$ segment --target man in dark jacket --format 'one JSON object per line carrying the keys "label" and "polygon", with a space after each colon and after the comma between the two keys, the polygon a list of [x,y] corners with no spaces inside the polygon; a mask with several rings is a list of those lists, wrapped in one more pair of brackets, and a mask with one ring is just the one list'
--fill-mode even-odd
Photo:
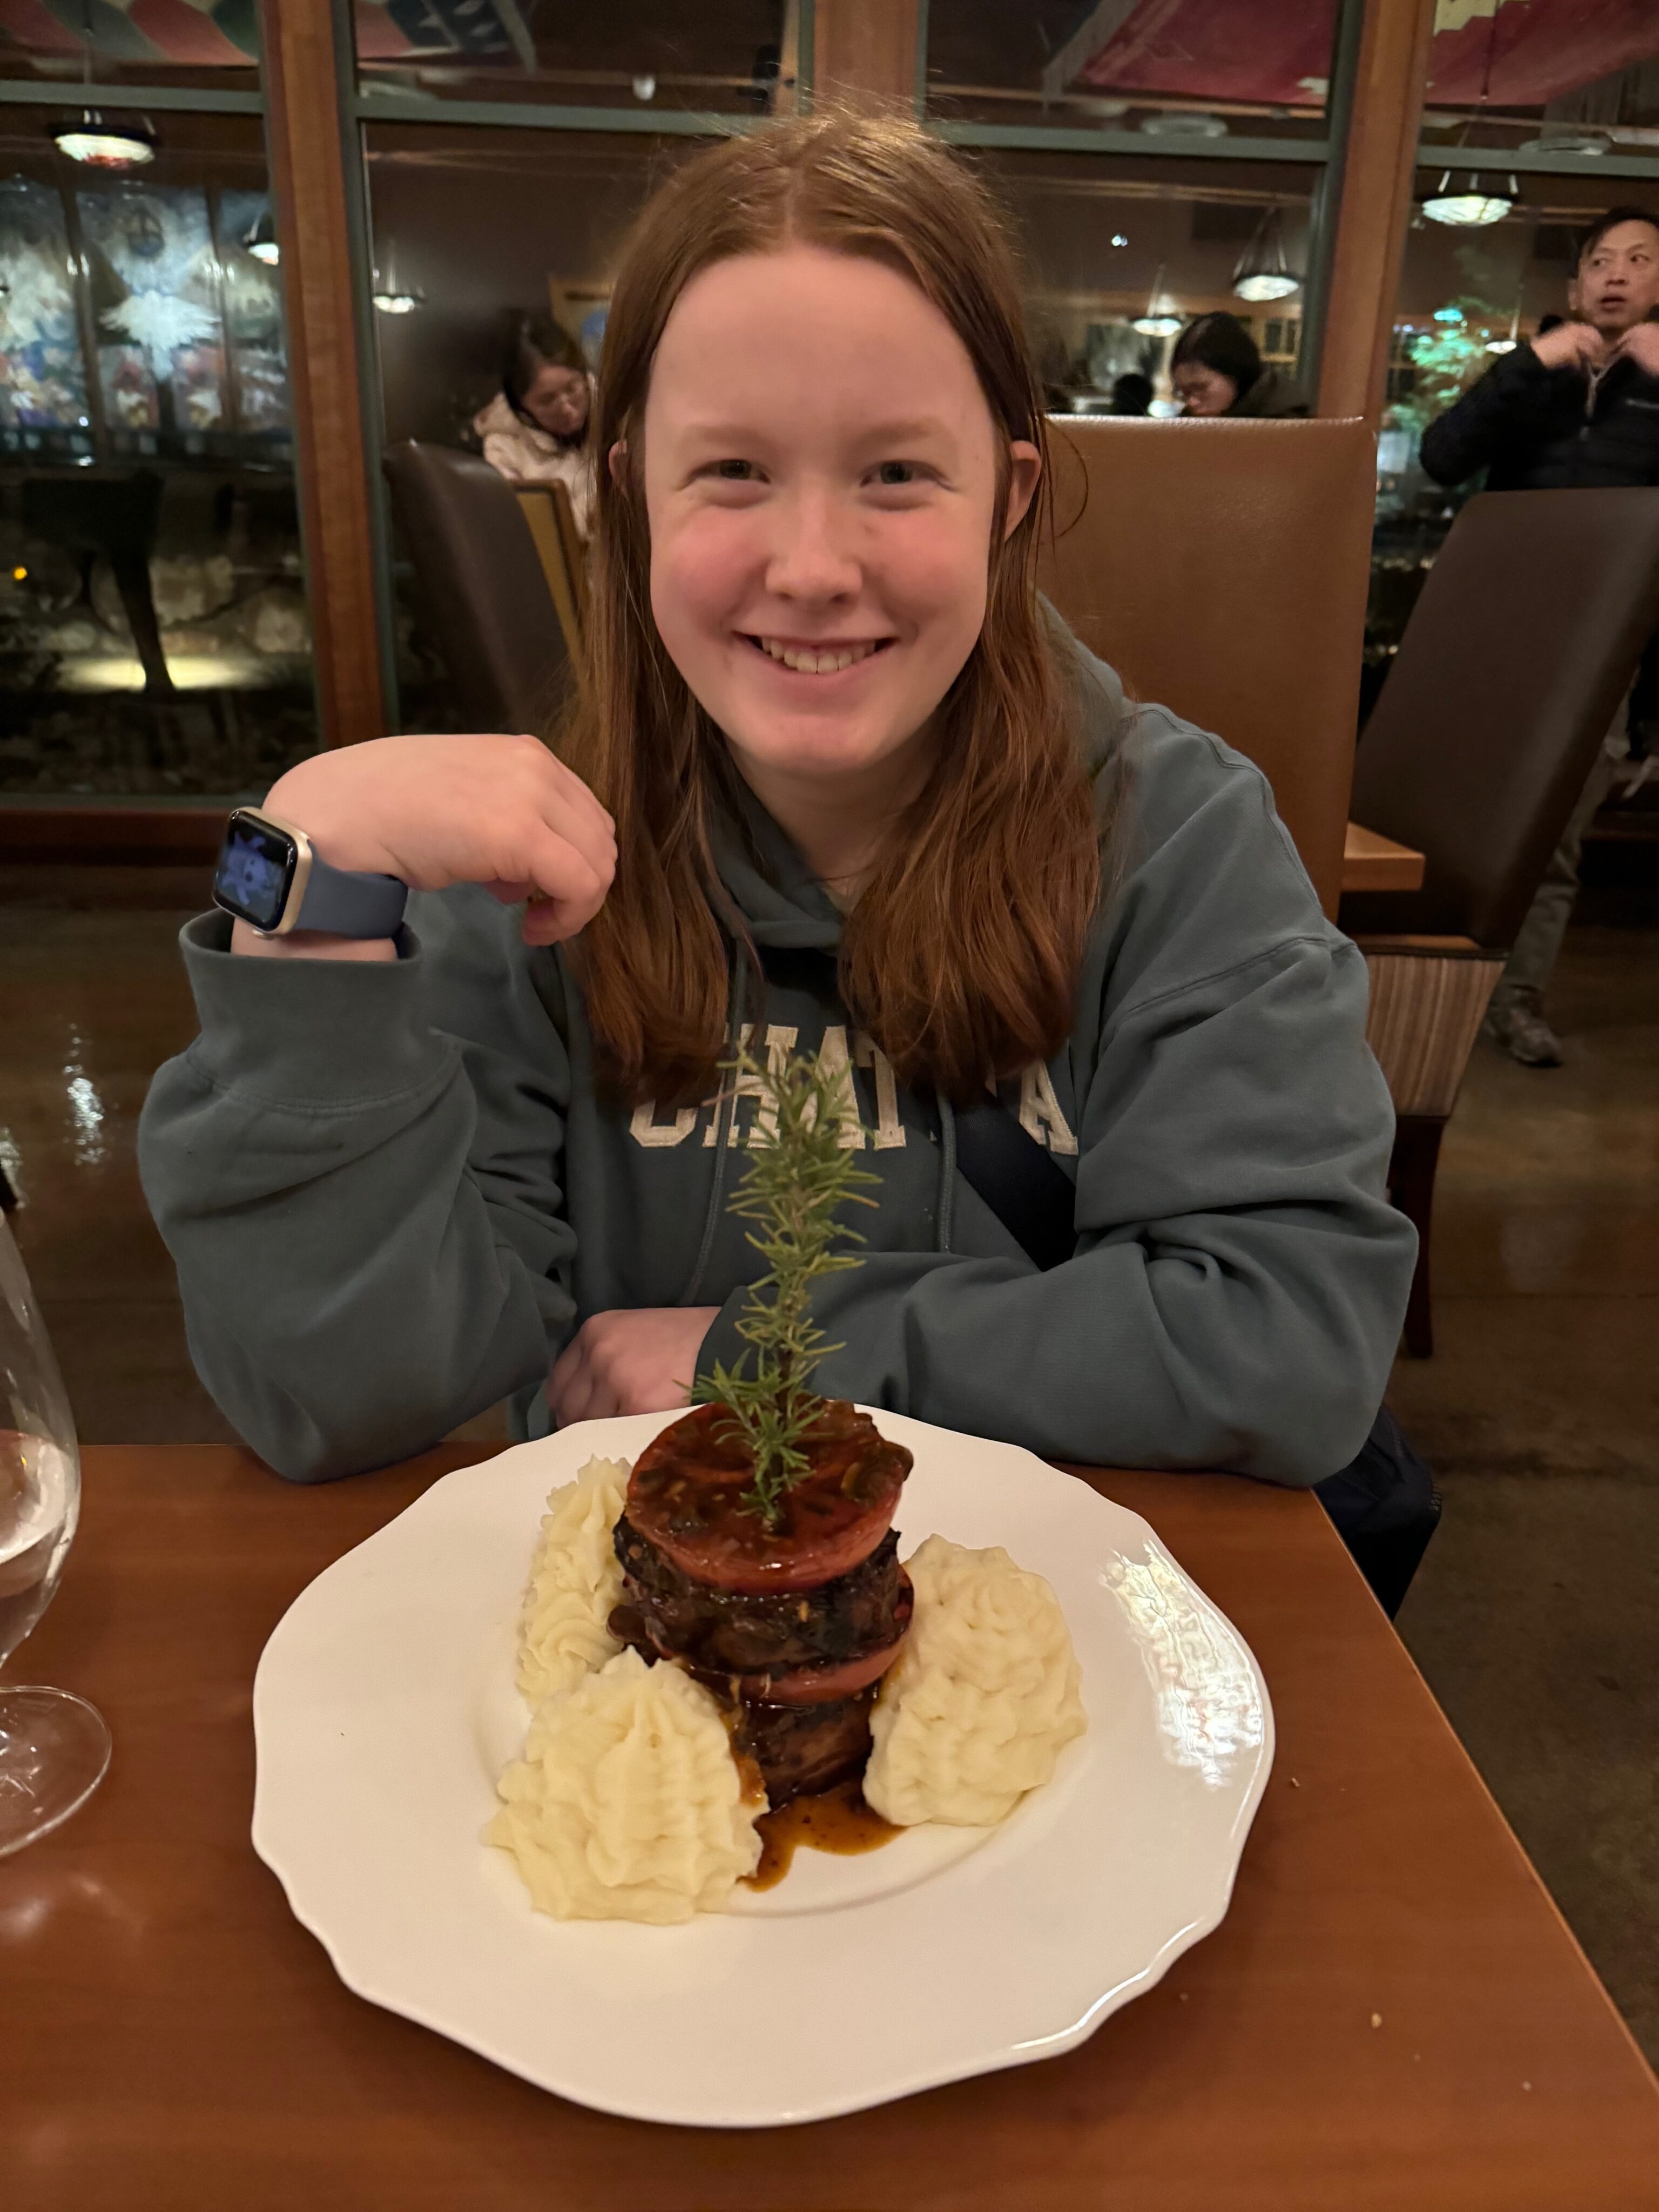
{"label": "man in dark jacket", "polygon": [[[1422,464],[1443,484],[1455,486],[1486,467],[1488,490],[1659,485],[1659,216],[1626,205],[1611,210],[1587,233],[1568,297],[1569,319],[1508,353],[1423,435]],[[1542,1014],[1543,996],[1577,895],[1582,839],[1627,747],[1622,714],[1599,757],[1517,938],[1488,1013],[1486,1030],[1524,1065],[1560,1065],[1561,1045]],[[1629,709],[1630,727],[1636,732],[1650,693],[1659,692],[1659,637],[1650,645]]]}

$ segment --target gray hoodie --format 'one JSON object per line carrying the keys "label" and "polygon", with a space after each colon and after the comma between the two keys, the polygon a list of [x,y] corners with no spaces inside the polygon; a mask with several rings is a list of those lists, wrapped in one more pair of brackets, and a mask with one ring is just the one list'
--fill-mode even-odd
{"label": "gray hoodie", "polygon": [[[1064,1459],[1144,1467],[1230,1468],[1293,1485],[1319,1481],[1358,1451],[1382,1397],[1413,1268],[1414,1232],[1384,1201],[1392,1109],[1365,1039],[1364,960],[1325,919],[1255,768],[1160,707],[1128,707],[1112,672],[1084,655],[1091,767],[1121,796],[1106,891],[1088,940],[1067,1045],[1003,1093],[1076,1185],[1076,1256],[1043,1273],[954,1166],[951,1119],[908,1093],[832,998],[839,913],[761,810],[722,838],[720,870],[768,962],[759,1052],[812,1051],[846,1068],[846,1139],[881,1180],[877,1210],[858,1209],[865,1263],[819,1285],[815,1316],[840,1348],[818,1372],[821,1389]],[[696,1107],[622,1109],[599,1100],[580,993],[562,954],[522,945],[517,913],[465,886],[413,899],[396,965],[233,957],[227,917],[207,915],[182,933],[203,1034],[155,1076],[139,1134],[145,1192],[178,1266],[195,1365],[231,1422],[275,1468],[298,1480],[344,1474],[410,1455],[504,1396],[544,1429],[547,1364],[586,1317],[612,1308],[719,1304],[700,1368],[741,1351],[734,1326],[757,1261],[726,1206],[756,1124],[757,1100],[728,1093]]]}

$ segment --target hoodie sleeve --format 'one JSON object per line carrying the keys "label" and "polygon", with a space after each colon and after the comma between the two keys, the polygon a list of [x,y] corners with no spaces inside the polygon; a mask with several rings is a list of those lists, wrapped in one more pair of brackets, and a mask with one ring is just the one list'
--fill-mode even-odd
{"label": "hoodie sleeve", "polygon": [[[1312,1485],[1349,1462],[1369,1432],[1396,1346],[1415,1255],[1414,1231],[1382,1194],[1394,1121],[1385,1085],[1364,1040],[1368,987],[1362,956],[1325,921],[1255,769],[1153,708],[1162,758],[1141,811],[1146,853],[1098,926],[1073,1044],[1079,1112],[1075,1257],[1045,1273],[1020,1259],[880,1254],[823,1284],[814,1316],[840,1348],[820,1370],[823,1389],[1062,1459],[1128,1466],[1232,1469],[1290,1485]],[[734,1357],[742,1295],[730,1300],[705,1343],[699,1368]],[[965,1237],[994,1249],[998,1227],[958,1178],[956,1211]]]}
{"label": "hoodie sleeve", "polygon": [[415,900],[396,964],[259,960],[230,954],[228,920],[211,915],[188,924],[181,939],[203,1029],[195,1044],[157,1073],[140,1122],[140,1164],[147,1199],[178,1268],[191,1354],[203,1381],[238,1432],[278,1471],[296,1480],[322,1480],[404,1457],[545,1372],[550,1346],[574,1312],[562,1276],[574,1248],[558,1184],[568,1059],[516,938],[517,915],[471,888]]}

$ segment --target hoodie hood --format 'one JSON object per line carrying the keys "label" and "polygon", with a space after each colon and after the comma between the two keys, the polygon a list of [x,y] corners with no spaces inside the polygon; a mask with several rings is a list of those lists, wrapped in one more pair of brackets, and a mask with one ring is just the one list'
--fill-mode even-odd
{"label": "hoodie hood", "polygon": [[[739,776],[733,773],[712,828],[711,842],[719,876],[758,946],[835,952],[842,935],[843,915],[794,845]],[[1127,712],[1123,687],[1115,672],[1101,662],[1084,659],[1045,599],[1042,614],[1065,645],[1065,659],[1076,667],[1079,689],[1078,739],[1096,795],[1097,813],[1103,826],[1111,815]]]}

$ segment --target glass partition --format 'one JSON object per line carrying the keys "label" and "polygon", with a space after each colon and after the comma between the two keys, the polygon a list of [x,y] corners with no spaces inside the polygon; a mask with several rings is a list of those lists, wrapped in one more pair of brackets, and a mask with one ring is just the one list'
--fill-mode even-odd
{"label": "glass partition", "polygon": [[1457,191],[1467,191],[1477,169],[1487,187],[1501,191],[1507,181],[1503,155],[1559,156],[1659,153],[1659,11],[1638,0],[1591,5],[1582,0],[1528,0],[1528,5],[1499,4],[1499,0],[1467,0],[1464,5],[1439,7],[1431,46],[1425,117],[1425,160],[1441,152]]}
{"label": "glass partition", "polygon": [[88,106],[100,112],[110,106],[112,94],[137,100],[147,88],[186,86],[258,94],[260,46],[258,0],[0,0],[0,80],[15,78],[70,94],[84,85]]}
{"label": "glass partition", "polygon": [[1536,334],[1545,317],[1565,314],[1580,240],[1591,223],[1611,205],[1630,201],[1659,206],[1659,182],[1596,173],[1589,162],[1583,174],[1528,173],[1516,179],[1516,199],[1494,218],[1479,225],[1450,225],[1429,219],[1421,204],[1437,191],[1441,174],[1431,165],[1417,173],[1419,205],[1409,228],[1394,319],[1393,342],[1378,452],[1378,494],[1366,650],[1367,701],[1380,685],[1427,573],[1460,506],[1480,483],[1443,488],[1424,472],[1418,455],[1422,433],[1506,352]]}
{"label": "glass partition", "polygon": [[1023,149],[974,155],[1017,223],[1026,278],[1028,311],[1051,408],[1059,412],[1114,412],[1114,388],[1125,374],[1149,379],[1152,413],[1177,412],[1168,376],[1169,358],[1179,331],[1201,313],[1224,309],[1247,325],[1267,363],[1295,373],[1302,344],[1301,287],[1271,301],[1250,301],[1235,289],[1239,263],[1269,219],[1291,270],[1306,271],[1313,178],[1306,166],[1087,157]]}
{"label": "glass partition", "polygon": [[763,113],[793,99],[799,67],[799,0],[564,0],[556,7],[507,0],[467,0],[466,5],[407,4],[407,0],[355,0],[352,12],[361,88],[370,98],[512,102],[635,111],[646,128],[657,111]]}
{"label": "glass partition", "polygon": [[927,11],[926,103],[930,112],[945,118],[1010,125],[1091,128],[1137,135],[1176,149],[1219,151],[1231,138],[1325,138],[1338,0],[931,0]]}
{"label": "glass partition", "polygon": [[[365,131],[382,433],[388,445],[410,439],[483,451],[488,436],[491,460],[534,471],[553,444],[502,398],[502,372],[509,334],[528,317],[562,334],[590,369],[597,366],[611,284],[629,225],[653,190],[702,140],[605,131],[371,125]],[[393,537],[392,569],[401,726],[407,729],[459,728],[410,567]]]}
{"label": "glass partition", "polygon": [[168,112],[156,118],[147,161],[115,168],[71,158],[58,144],[64,111],[9,103],[0,109],[0,795],[182,797],[258,791],[316,741],[309,630],[297,519],[277,268],[258,117]]}

